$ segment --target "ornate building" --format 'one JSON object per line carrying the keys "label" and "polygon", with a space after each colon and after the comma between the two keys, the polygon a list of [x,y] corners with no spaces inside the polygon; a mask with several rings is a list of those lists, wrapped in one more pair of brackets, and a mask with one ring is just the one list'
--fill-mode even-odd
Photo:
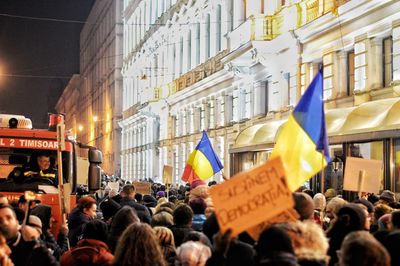
{"label": "ornate building", "polygon": [[[172,165],[174,169],[174,181],[178,183],[188,156],[201,137],[201,130],[207,131],[225,167],[225,173],[229,175],[245,170],[267,159],[274,145],[276,134],[319,68],[324,68],[324,97],[326,101],[327,124],[331,145],[331,152],[338,161],[351,154],[384,161],[385,169],[382,187],[399,186],[396,155],[400,149],[399,141],[394,138],[399,125],[394,114],[398,104],[400,72],[399,28],[400,6],[399,1],[363,0],[270,0],[266,1],[220,0],[212,1],[198,0],[166,1],[160,0],[134,1],[124,0],[124,84],[122,161],[122,174],[132,179],[162,176],[162,165]],[[327,178],[328,186],[339,186],[331,179]],[[160,130],[151,132],[149,127]]]}
{"label": "ornate building", "polygon": [[120,139],[121,131],[117,123],[121,116],[122,108],[121,104],[122,84],[121,70],[122,66],[122,45],[123,37],[122,14],[123,0],[112,1],[102,0],[97,0],[94,5],[81,32],[80,39],[80,75],[74,75],[57,103],[56,110],[66,114],[66,129],[72,130],[77,138],[82,144],[95,146],[103,152],[103,160],[102,169],[109,175],[115,174],[120,176]]}

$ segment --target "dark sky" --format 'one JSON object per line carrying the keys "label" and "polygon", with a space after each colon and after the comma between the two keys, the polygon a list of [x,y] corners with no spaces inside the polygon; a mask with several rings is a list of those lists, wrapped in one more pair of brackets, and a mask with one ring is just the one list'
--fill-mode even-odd
{"label": "dark sky", "polygon": [[[42,128],[47,126],[47,112],[53,112],[58,99],[69,80],[68,78],[74,73],[79,73],[79,36],[84,23],[78,23],[51,21],[22,18],[17,16],[40,18],[47,18],[71,21],[85,21],[95,0],[0,0],[0,113],[21,114],[31,118],[35,128]],[[37,77],[18,77],[14,75],[31,76]],[[1,76],[5,74],[10,74],[15,76]],[[53,78],[43,78],[49,75]]]}

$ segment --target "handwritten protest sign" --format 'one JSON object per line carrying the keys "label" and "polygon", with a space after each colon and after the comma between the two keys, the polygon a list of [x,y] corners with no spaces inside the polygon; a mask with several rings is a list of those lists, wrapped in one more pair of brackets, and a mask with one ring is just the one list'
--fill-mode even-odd
{"label": "handwritten protest sign", "polygon": [[252,240],[258,241],[258,239],[260,235],[264,230],[272,225],[277,223],[281,223],[295,221],[299,219],[299,216],[297,212],[293,209],[289,209],[275,216],[270,219],[259,224],[247,230],[247,233],[254,239]]}
{"label": "handwritten protest sign", "polygon": [[164,165],[163,172],[163,183],[166,184],[172,184],[172,176],[173,170],[172,166],[168,165]]}
{"label": "handwritten protest sign", "polygon": [[285,175],[280,158],[277,157],[268,161],[266,164],[255,168],[250,171],[240,173],[229,180],[220,185],[211,187],[210,191],[216,212],[216,214],[222,233],[229,228],[233,230],[233,235],[236,235],[247,229],[257,225],[294,206],[292,195],[285,182]]}
{"label": "handwritten protest sign", "polygon": [[136,193],[139,193],[143,195],[150,195],[151,193],[151,184],[148,182],[142,182],[134,181],[133,184],[136,190]]}
{"label": "handwritten protest sign", "polygon": [[377,194],[379,193],[381,177],[383,173],[383,164],[381,160],[372,160],[360,158],[352,157],[346,157],[346,163],[343,190],[362,192],[368,192]]}

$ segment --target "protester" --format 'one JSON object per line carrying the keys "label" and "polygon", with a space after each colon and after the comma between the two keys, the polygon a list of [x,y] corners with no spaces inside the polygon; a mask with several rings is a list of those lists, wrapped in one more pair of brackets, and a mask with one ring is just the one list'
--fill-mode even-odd
{"label": "protester", "polygon": [[87,223],[96,218],[96,211],[97,209],[96,200],[90,196],[86,196],[81,198],[78,202],[77,207],[72,210],[68,218],[68,222],[69,230],[68,236],[70,243],[71,247],[74,247],[81,238],[83,225]]}
{"label": "protester", "polygon": [[295,254],[298,260],[299,265],[305,266],[310,265],[315,265],[324,266],[328,264],[329,258],[327,254],[329,246],[328,241],[321,227],[309,219],[308,221],[299,221],[286,224],[282,225],[282,227],[286,228],[291,239]]}
{"label": "protester", "polygon": [[112,221],[108,237],[108,242],[107,242],[110,249],[113,254],[115,253],[115,249],[119,240],[125,229],[134,223],[139,223],[140,221],[137,215],[135,210],[129,206],[124,206],[117,212]]}
{"label": "protester", "polygon": [[383,190],[379,198],[379,203],[380,203],[384,204],[389,205],[395,202],[396,202],[395,194],[389,190]]}
{"label": "protester", "polygon": [[207,261],[211,256],[211,252],[210,248],[200,242],[190,241],[188,241],[180,246],[177,250],[177,254],[175,264],[177,266],[205,266]]}
{"label": "protester", "polygon": [[9,246],[7,244],[6,239],[1,229],[0,230],[0,265],[3,266],[14,266],[14,265],[10,258],[11,250]]}
{"label": "protester", "polygon": [[0,204],[3,205],[8,205],[9,203],[7,197],[3,194],[0,193]]}
{"label": "protester", "polygon": [[294,208],[300,216],[300,221],[307,220],[313,220],[314,218],[314,204],[313,200],[310,195],[307,194],[302,192],[295,192],[294,194],[293,192],[293,197],[295,204]]}
{"label": "protester", "polygon": [[124,232],[117,246],[115,255],[114,266],[165,266],[167,265],[165,261],[157,238],[150,226],[144,223],[134,223],[127,228]]}
{"label": "protester", "polygon": [[197,231],[201,232],[202,230],[203,224],[206,219],[205,212],[207,205],[205,201],[201,198],[196,198],[192,200],[189,203],[190,206],[193,211],[194,215],[193,214],[192,228]]}
{"label": "protester", "polygon": [[42,204],[39,205],[32,209],[31,212],[32,215],[36,215],[40,220],[42,224],[42,230],[41,239],[46,246],[52,253],[55,258],[59,259],[64,252],[68,249],[68,228],[65,224],[60,226],[59,232],[57,238],[57,242],[54,236],[51,232],[52,227],[54,222],[54,218],[52,216],[52,210],[50,206]]}
{"label": "protester", "polygon": [[40,242],[39,237],[40,235],[37,230],[29,226],[24,226],[20,228],[14,212],[11,207],[4,205],[0,205],[0,229],[7,241],[8,246],[11,248],[11,253],[10,257],[15,266],[37,265],[41,265],[45,266],[50,265],[57,265],[57,262],[44,245]]}
{"label": "protester", "polygon": [[398,231],[393,231],[395,232],[388,233],[381,243],[382,242],[386,249],[389,253],[391,258],[391,265],[394,266],[399,266],[400,264],[400,254],[399,250],[400,242],[400,232]]}
{"label": "protester", "polygon": [[142,223],[143,222],[150,224],[151,220],[151,218],[149,210],[144,206],[137,203],[136,202],[134,198],[135,194],[135,189],[134,185],[124,185],[122,189],[121,194],[122,198],[119,204],[122,206],[129,206],[134,209],[136,210],[137,215]]}
{"label": "protester", "polygon": [[151,222],[151,227],[160,226],[170,227],[174,225],[173,217],[169,212],[165,211],[161,211],[153,215]]}
{"label": "protester", "polygon": [[326,206],[326,201],[325,196],[321,193],[316,193],[313,198],[314,206],[314,221],[319,224],[322,225],[324,220],[324,214]]}
{"label": "protester", "polygon": [[365,231],[357,231],[348,234],[345,238],[341,247],[339,254],[339,266],[355,266],[353,265],[362,266],[390,266],[390,257],[386,249],[371,235]]}
{"label": "protester", "polygon": [[326,190],[324,194],[326,199],[327,203],[332,199],[336,197],[337,197],[337,193],[335,189],[331,188],[330,188]]}
{"label": "protester", "polygon": [[346,235],[354,231],[365,230],[366,219],[367,219],[365,211],[359,206],[353,203],[349,203],[344,206],[339,210],[337,215],[331,228],[327,231],[327,236],[330,240],[329,241],[329,247],[328,254],[330,257],[329,265],[333,266],[338,260],[336,251],[340,249],[342,243]]}
{"label": "protester", "polygon": [[173,213],[173,215],[174,225],[170,228],[174,235],[174,236],[176,247],[178,247],[182,244],[183,240],[188,233],[193,230],[191,227],[192,226],[193,212],[191,208],[186,204],[179,204],[175,209]]}
{"label": "protester", "polygon": [[281,227],[274,225],[267,229],[262,232],[256,245],[255,248],[257,254],[256,257],[256,262],[258,266],[273,266],[277,265],[286,266],[296,266],[298,265],[296,256],[295,256],[291,241],[291,239],[285,229]]}
{"label": "protester", "polygon": [[392,230],[399,230],[400,228],[400,211],[393,211],[391,214],[391,224]]}
{"label": "protester", "polygon": [[341,207],[348,203],[343,199],[338,197],[334,197],[327,203],[325,215],[326,215],[327,220],[324,220],[323,229],[326,230],[330,227],[331,222],[336,218],[337,214]]}
{"label": "protester", "polygon": [[211,248],[212,248],[212,245],[210,241],[206,235],[204,233],[196,231],[190,231],[185,237],[183,240],[183,243],[190,241],[196,241],[200,242],[205,245]]}
{"label": "protester", "polygon": [[172,266],[175,264],[176,252],[174,239],[172,231],[166,227],[158,226],[157,226],[153,228],[154,232],[157,237],[158,238],[162,253],[167,264],[167,265]]}
{"label": "protester", "polygon": [[83,239],[79,241],[76,247],[71,250],[67,251],[61,258],[60,262],[61,266],[73,266],[77,265],[98,266],[111,266],[113,261],[113,256],[110,252],[106,243],[107,239],[107,224],[100,220],[92,220],[85,224],[83,228]]}

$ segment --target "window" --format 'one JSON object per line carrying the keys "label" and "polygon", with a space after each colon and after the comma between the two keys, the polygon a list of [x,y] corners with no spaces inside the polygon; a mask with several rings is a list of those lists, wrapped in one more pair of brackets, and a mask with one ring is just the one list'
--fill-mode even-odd
{"label": "window", "polygon": [[183,71],[184,73],[183,68],[183,60],[184,56],[183,51],[183,38],[181,35],[180,40],[180,51],[179,66],[179,75],[182,75]]}
{"label": "window", "polygon": [[221,18],[222,16],[221,9],[221,5],[217,5],[217,18],[216,41],[216,50],[217,52],[221,51],[222,43],[222,22]]}
{"label": "window", "polygon": [[179,136],[179,128],[180,126],[179,115],[176,115],[175,118],[175,136]]}
{"label": "window", "polygon": [[205,107],[203,103],[199,109],[200,109],[200,130],[204,130],[206,129],[205,126]]}
{"label": "window", "polygon": [[225,96],[223,96],[219,98],[219,103],[220,107],[219,112],[219,126],[224,126],[225,124]]}
{"label": "window", "polygon": [[393,41],[391,36],[389,37],[384,39],[383,42],[383,83],[384,87],[388,87],[392,81],[393,77],[393,58],[392,54],[393,46]]}
{"label": "window", "polygon": [[200,63],[200,23],[197,23],[196,26],[196,44],[197,42],[196,47],[197,51],[196,52],[196,61],[195,66],[199,65]]}
{"label": "window", "polygon": [[354,90],[354,86],[355,82],[354,76],[355,66],[354,62],[355,56],[354,50],[348,52],[347,57],[347,94],[348,96],[351,95]]}
{"label": "window", "polygon": [[267,80],[263,82],[264,84],[263,86],[265,91],[264,94],[265,92],[264,98],[265,96],[264,100],[265,102],[264,104],[264,108],[265,114],[268,114],[269,108],[268,104],[269,100],[268,93],[269,95],[268,86],[268,80]]}
{"label": "window", "polygon": [[174,161],[174,179],[175,179],[173,183],[177,183],[179,179],[179,157],[178,148],[176,145],[174,148],[174,157],[173,155]]}
{"label": "window", "polygon": [[192,42],[191,35],[192,31],[190,29],[188,32],[188,37],[187,35],[188,41],[187,56],[186,55],[187,61],[187,67],[186,71],[190,70],[192,67],[191,53],[192,49]]}
{"label": "window", "polygon": [[215,115],[214,104],[214,100],[211,100],[209,103],[209,120],[208,127],[210,128],[214,128],[215,124]]}
{"label": "window", "polygon": [[210,44],[211,40],[210,35],[211,28],[210,19],[210,14],[207,14],[206,17],[206,59],[210,58]]}
{"label": "window", "polygon": [[243,118],[249,119],[251,115],[251,91],[249,87],[245,88],[243,88],[244,104],[244,113]]}
{"label": "window", "polygon": [[233,91],[232,100],[232,121],[238,121],[239,119],[239,91],[236,89],[237,90]]}
{"label": "window", "polygon": [[183,110],[182,113],[182,135],[185,135],[187,132],[187,117],[186,112],[187,114],[186,110]]}
{"label": "window", "polygon": [[194,133],[194,108],[190,108],[189,111],[189,132],[190,134]]}

